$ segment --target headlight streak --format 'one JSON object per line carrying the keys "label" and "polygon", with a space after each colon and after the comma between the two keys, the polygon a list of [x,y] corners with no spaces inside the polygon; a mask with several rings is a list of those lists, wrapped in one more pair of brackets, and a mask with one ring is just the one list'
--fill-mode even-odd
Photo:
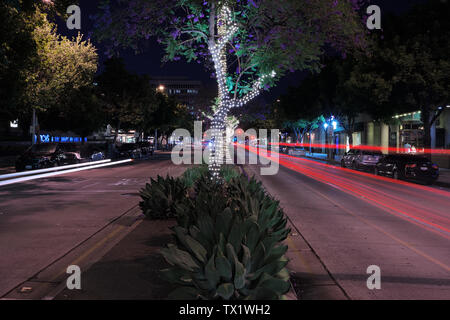
{"label": "headlight streak", "polygon": [[43,169],[31,170],[22,172],[18,172],[9,174],[0,175],[0,180],[23,176],[34,175],[40,173],[42,173],[56,171],[79,167],[87,166],[104,163],[109,162],[112,160],[110,159],[105,159],[107,160],[102,160],[76,164],[55,167]]}
{"label": "headlight streak", "polygon": [[55,172],[46,173],[18,178],[1,181],[0,182],[0,186],[23,182],[31,180],[39,179],[59,175],[75,172],[87,170],[104,167],[108,166],[121,164],[131,162],[134,160],[132,159],[125,159],[127,160],[122,160],[118,161],[99,164],[95,165],[72,169],[59,171]]}

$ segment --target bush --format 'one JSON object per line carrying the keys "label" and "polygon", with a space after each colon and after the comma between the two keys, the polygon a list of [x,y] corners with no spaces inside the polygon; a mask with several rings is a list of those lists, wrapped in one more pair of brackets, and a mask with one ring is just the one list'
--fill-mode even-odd
{"label": "bush", "polygon": [[182,179],[169,177],[164,178],[158,175],[157,180],[151,179],[151,184],[147,183],[144,189],[139,192],[142,200],[139,205],[144,214],[151,219],[166,219],[175,217],[176,213],[176,207],[187,200],[187,189]]}
{"label": "bush", "polygon": [[289,275],[285,267],[288,262],[284,255],[288,247],[281,244],[290,231],[286,227],[286,219],[278,203],[266,194],[260,183],[253,179],[249,181],[243,176],[232,178],[229,183],[222,184],[213,182],[208,175],[204,175],[195,182],[195,197],[189,199],[176,207],[178,225],[173,228],[176,243],[162,250],[163,256],[172,267],[160,271],[166,280],[179,286],[168,298],[177,299],[281,299],[289,289]]}

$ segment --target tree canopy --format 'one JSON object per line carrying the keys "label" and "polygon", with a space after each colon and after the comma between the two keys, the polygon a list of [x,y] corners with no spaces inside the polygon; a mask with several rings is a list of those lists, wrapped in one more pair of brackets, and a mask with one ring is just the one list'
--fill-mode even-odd
{"label": "tree canopy", "polygon": [[211,57],[212,42],[216,42],[218,51],[225,50],[226,56],[223,65],[226,75],[223,84],[234,99],[248,95],[255,89],[255,83],[268,87],[287,72],[297,70],[319,70],[321,66],[320,57],[326,48],[333,48],[342,52],[365,46],[363,26],[357,13],[362,1],[333,1],[329,0],[311,1],[285,0],[278,1],[260,0],[238,1],[170,0],[145,1],[141,0],[127,2],[110,0],[103,2],[101,15],[96,18],[98,31],[96,36],[110,44],[107,52],[112,53],[123,47],[131,47],[138,51],[141,44],[154,35],[166,50],[165,60],[178,60],[184,57],[188,62],[197,60],[215,73]]}

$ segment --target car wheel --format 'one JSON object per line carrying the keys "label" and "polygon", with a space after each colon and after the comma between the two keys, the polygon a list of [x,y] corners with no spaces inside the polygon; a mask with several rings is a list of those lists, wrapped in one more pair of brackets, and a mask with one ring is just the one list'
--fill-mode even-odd
{"label": "car wheel", "polygon": [[356,162],[352,162],[352,168],[353,170],[357,170]]}
{"label": "car wheel", "polygon": [[343,160],[341,160],[341,167],[343,168],[347,167],[345,165],[345,161]]}
{"label": "car wheel", "polygon": [[374,174],[378,176],[379,174],[378,169],[376,166],[374,169]]}

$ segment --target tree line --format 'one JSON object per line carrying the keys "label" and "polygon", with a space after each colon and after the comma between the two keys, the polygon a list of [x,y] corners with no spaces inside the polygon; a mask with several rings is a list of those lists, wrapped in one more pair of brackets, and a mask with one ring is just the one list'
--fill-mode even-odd
{"label": "tree line", "polygon": [[355,130],[356,120],[360,114],[366,114],[375,120],[389,124],[395,121],[393,115],[420,110],[424,129],[424,147],[428,149],[431,145],[430,129],[440,115],[450,103],[450,59],[448,54],[450,47],[448,33],[449,27],[450,5],[448,1],[429,1],[425,4],[417,5],[401,16],[392,15],[383,17],[383,31],[370,33],[369,46],[367,51],[343,57],[330,55],[323,61],[324,67],[320,73],[309,74],[299,86],[291,88],[273,104],[266,114],[265,125],[284,129],[292,133],[299,142],[304,134],[317,127],[332,116],[337,120],[349,137],[352,145],[352,134]]}
{"label": "tree line", "polygon": [[98,74],[98,53],[94,45],[80,33],[72,38],[60,35],[54,22],[58,16],[64,18],[67,3],[50,4],[24,0],[20,1],[5,1],[0,4],[0,17],[4,23],[0,31],[0,118],[3,122],[18,120],[23,130],[27,135],[33,111],[38,115],[40,129],[70,131],[84,137],[111,124],[117,134],[118,130],[134,129],[142,133],[149,133],[156,128],[164,132],[180,126],[187,127],[192,126],[191,116],[187,108],[151,87],[147,76],[134,74],[127,71],[122,60],[116,58],[105,61],[103,73]]}

